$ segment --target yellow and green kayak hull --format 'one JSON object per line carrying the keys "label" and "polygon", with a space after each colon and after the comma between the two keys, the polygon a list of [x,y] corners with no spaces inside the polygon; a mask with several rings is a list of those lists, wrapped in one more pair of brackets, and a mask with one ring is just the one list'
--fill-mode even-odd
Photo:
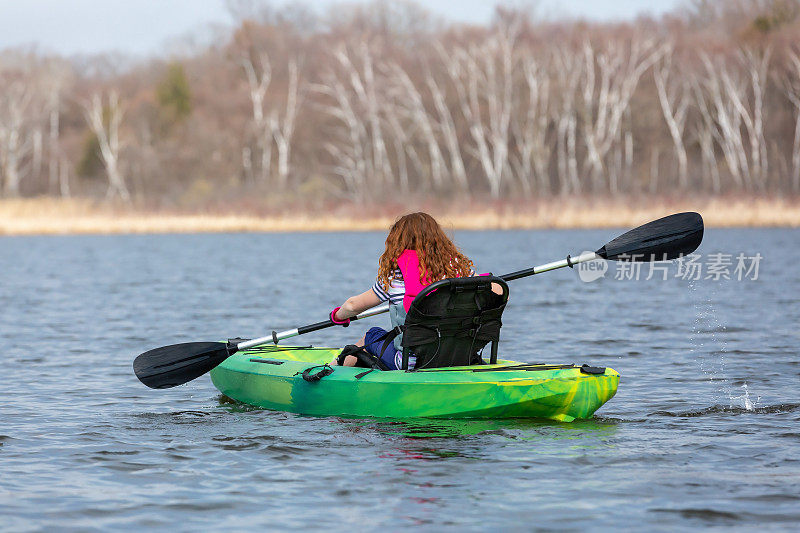
{"label": "yellow and green kayak hull", "polygon": [[531,364],[498,360],[498,364],[413,371],[368,371],[363,368],[335,367],[332,373],[315,382],[306,381],[302,375],[305,370],[331,361],[341,350],[334,348],[287,347],[267,345],[236,353],[210,372],[212,382],[225,395],[240,402],[269,409],[308,415],[324,416],[398,418],[538,418],[566,421],[589,418],[616,393],[620,375],[610,368],[589,370],[573,365]]}

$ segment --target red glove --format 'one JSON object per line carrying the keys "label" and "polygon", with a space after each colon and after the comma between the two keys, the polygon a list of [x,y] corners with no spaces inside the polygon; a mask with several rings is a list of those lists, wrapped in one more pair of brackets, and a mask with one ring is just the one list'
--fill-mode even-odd
{"label": "red glove", "polygon": [[348,327],[350,324],[350,318],[344,319],[345,320],[340,320],[336,318],[336,313],[340,308],[341,307],[336,307],[330,314],[330,319],[334,324],[343,326],[344,327]]}

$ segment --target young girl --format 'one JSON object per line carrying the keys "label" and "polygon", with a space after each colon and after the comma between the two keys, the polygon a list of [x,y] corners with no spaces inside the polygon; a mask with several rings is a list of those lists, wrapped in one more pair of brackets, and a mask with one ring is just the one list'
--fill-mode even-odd
{"label": "young girl", "polygon": [[[474,276],[473,264],[449,239],[434,218],[425,213],[419,212],[403,216],[394,223],[386,239],[386,248],[380,258],[377,279],[371,289],[363,293],[349,298],[329,314],[333,322],[346,327],[350,322],[350,318],[384,301],[389,300],[391,324],[393,328],[404,324],[406,315],[414,298],[425,286],[445,278]],[[387,331],[378,327],[372,327],[356,346],[362,346],[371,354],[381,359],[390,370],[401,369],[402,353],[401,334],[381,352]],[[354,366],[358,359],[351,354],[344,359],[344,366]],[[409,369],[413,368],[414,357],[409,357]]]}

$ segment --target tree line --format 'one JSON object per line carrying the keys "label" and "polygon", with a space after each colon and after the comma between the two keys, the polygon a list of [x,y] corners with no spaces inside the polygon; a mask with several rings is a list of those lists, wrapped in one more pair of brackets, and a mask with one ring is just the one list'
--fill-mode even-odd
{"label": "tree line", "polygon": [[797,194],[800,190],[800,45],[800,0],[696,0],[667,16],[617,23],[541,19],[529,11],[498,8],[490,25],[445,24],[414,3],[386,2],[335,8],[324,16],[295,4],[275,10],[270,4],[240,0],[229,5],[238,22],[233,30],[176,54],[136,62],[120,57],[66,58],[26,48],[0,51],[0,179],[3,197],[74,195],[189,207],[233,200],[345,199],[357,202],[393,199],[406,195],[513,198],[559,195],[684,194]]}

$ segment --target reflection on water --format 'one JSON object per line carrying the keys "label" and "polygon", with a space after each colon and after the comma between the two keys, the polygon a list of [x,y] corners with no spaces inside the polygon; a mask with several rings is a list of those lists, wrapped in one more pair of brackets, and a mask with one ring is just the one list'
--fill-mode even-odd
{"label": "reflection on water", "polygon": [[574,438],[588,434],[598,435],[614,428],[616,424],[598,420],[579,420],[572,423],[564,423],[547,420],[525,419],[437,419],[415,418],[394,420],[372,419],[342,420],[346,426],[368,429],[384,435],[395,435],[413,439],[455,439],[463,437],[479,435],[491,435],[508,439],[534,439],[546,434],[548,438]]}
{"label": "reflection on water", "polygon": [[[587,434],[602,434],[614,429],[618,422],[613,419],[596,418],[588,420],[576,420],[570,423],[565,423],[541,419],[442,419],[420,418],[389,419],[326,417],[320,417],[339,421],[347,431],[356,432],[370,431],[387,436],[399,436],[411,439],[450,439],[483,434],[491,434],[510,439],[519,439],[534,438],[538,435],[546,434],[548,438],[573,438]],[[272,411],[242,403],[221,394],[217,398],[218,406],[231,413],[244,413],[257,411],[272,412]],[[207,413],[200,413],[195,416],[201,416]]]}
{"label": "reflection on water", "polygon": [[237,413],[259,411],[265,411],[267,410],[260,407],[245,404],[233,399],[223,394],[218,394],[217,401],[219,406],[229,412],[233,413]]}

